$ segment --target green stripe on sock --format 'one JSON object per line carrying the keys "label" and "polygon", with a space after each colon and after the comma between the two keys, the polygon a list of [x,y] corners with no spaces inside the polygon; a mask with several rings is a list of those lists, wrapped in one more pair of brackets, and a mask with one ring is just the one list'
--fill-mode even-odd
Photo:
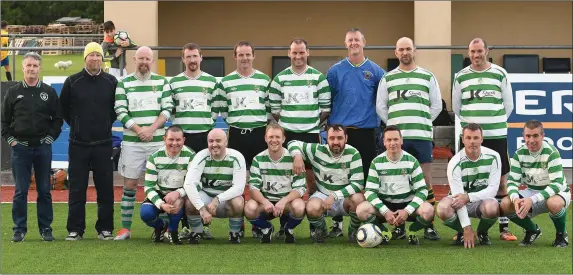
{"label": "green stripe on sock", "polygon": [[496,223],[497,219],[495,218],[482,218],[479,223],[478,225],[477,232],[482,233],[487,233],[490,228]]}
{"label": "green stripe on sock", "polygon": [[326,231],[326,223],[324,217],[324,215],[319,216],[321,217],[315,218],[308,217],[309,222],[317,229]]}
{"label": "green stripe on sock", "polygon": [[566,210],[565,208],[562,208],[559,212],[554,215],[553,214],[549,214],[550,217],[553,222],[557,232],[565,232],[566,228],[566,214],[565,216]]}
{"label": "green stripe on sock", "polygon": [[456,214],[455,214],[450,218],[445,220],[443,223],[447,226],[453,229],[457,232],[462,232],[463,230],[460,223],[458,218]]}
{"label": "green stripe on sock", "polygon": [[356,230],[360,227],[361,223],[361,222],[358,217],[356,213],[357,212],[349,212],[349,214],[350,218],[351,218],[349,227],[352,229]]}
{"label": "green stripe on sock", "polygon": [[134,212],[135,202],[136,189],[130,189],[124,188],[121,203],[121,211],[122,223],[122,227],[127,229],[131,229],[133,213]]}
{"label": "green stripe on sock", "polygon": [[411,224],[409,228],[409,231],[414,232],[418,231],[421,229],[428,227],[431,223],[424,220],[421,216],[417,216],[416,219],[416,221]]}
{"label": "green stripe on sock", "polygon": [[529,216],[524,217],[526,218],[521,219],[514,213],[511,214],[506,217],[519,226],[523,228],[528,231],[534,231],[536,230],[536,226],[533,222]]}

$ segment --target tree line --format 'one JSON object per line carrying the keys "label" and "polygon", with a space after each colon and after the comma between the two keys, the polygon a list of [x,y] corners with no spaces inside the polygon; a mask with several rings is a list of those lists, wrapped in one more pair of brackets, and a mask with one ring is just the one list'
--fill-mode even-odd
{"label": "tree line", "polygon": [[1,1],[1,19],[7,21],[9,25],[48,25],[63,17],[79,17],[91,19],[98,23],[103,23],[104,15],[104,1],[34,1]]}

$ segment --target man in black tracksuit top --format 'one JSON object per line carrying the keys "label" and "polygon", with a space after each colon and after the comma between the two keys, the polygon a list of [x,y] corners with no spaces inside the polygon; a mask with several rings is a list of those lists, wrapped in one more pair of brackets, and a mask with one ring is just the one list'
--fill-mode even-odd
{"label": "man in black tracksuit top", "polygon": [[2,104],[1,135],[12,148],[12,172],[15,183],[15,194],[13,198],[12,217],[14,224],[12,242],[22,242],[27,232],[27,203],[28,191],[31,181],[32,166],[35,175],[36,189],[38,194],[37,207],[38,227],[43,241],[54,241],[51,225],[53,218],[52,200],[50,190],[50,177],[52,157],[52,144],[60,135],[63,122],[57,94],[53,88],[39,80],[39,76],[42,58],[37,53],[29,52],[23,58],[24,81],[11,87],[7,91]]}
{"label": "man in black tracksuit top", "polygon": [[69,178],[70,182],[69,201],[69,210],[67,224],[68,235],[65,240],[82,240],[86,226],[85,217],[86,194],[89,178],[89,171],[93,170],[93,178],[97,194],[98,214],[98,219],[95,226],[100,240],[112,240],[114,208],[112,142],[112,125],[116,118],[114,106],[117,81],[115,77],[101,70],[103,51],[99,44],[93,42],[86,45],[84,52],[85,68],[80,72],[68,77],[63,84],[60,100],[63,116],[70,127],[69,144]]}

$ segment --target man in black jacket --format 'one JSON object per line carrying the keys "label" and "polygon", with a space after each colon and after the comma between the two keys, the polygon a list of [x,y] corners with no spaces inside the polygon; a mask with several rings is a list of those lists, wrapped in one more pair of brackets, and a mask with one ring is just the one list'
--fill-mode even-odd
{"label": "man in black jacket", "polygon": [[86,195],[90,170],[93,170],[93,178],[97,194],[98,212],[98,219],[95,226],[100,240],[112,240],[114,207],[112,141],[112,125],[116,118],[114,106],[117,81],[115,77],[101,70],[103,51],[99,44],[93,42],[86,45],[84,52],[85,68],[80,72],[70,76],[65,80],[60,97],[63,116],[70,127],[69,144],[69,176],[70,184],[67,229],[69,233],[65,240],[82,240],[85,229],[85,213]]}
{"label": "man in black jacket", "polygon": [[22,242],[27,232],[27,199],[28,191],[31,181],[32,166],[35,174],[36,188],[38,194],[37,207],[38,225],[42,239],[46,241],[54,241],[51,225],[53,218],[52,200],[50,190],[50,176],[52,157],[52,144],[60,135],[63,122],[57,94],[53,88],[39,80],[39,75],[41,68],[41,56],[30,51],[23,58],[23,65],[24,81],[8,89],[2,105],[1,133],[3,137],[12,148],[12,172],[15,183],[15,192],[12,208],[12,216],[14,224],[12,242]]}

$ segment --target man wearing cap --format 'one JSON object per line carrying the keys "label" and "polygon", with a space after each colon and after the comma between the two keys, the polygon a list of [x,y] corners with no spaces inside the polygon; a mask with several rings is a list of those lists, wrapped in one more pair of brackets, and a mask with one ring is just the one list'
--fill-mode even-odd
{"label": "man wearing cap", "polygon": [[100,240],[113,240],[113,214],[114,210],[112,140],[112,125],[116,118],[116,114],[114,110],[115,92],[117,81],[113,75],[106,73],[101,69],[103,54],[102,47],[97,43],[93,42],[86,45],[84,52],[85,68],[65,80],[61,91],[60,100],[63,117],[66,123],[70,126],[69,137],[69,178],[70,182],[69,191],[69,208],[67,224],[68,235],[65,240],[73,241],[82,239],[85,231],[85,214],[86,194],[90,171],[93,171],[93,178],[97,194],[98,218],[95,227]]}

